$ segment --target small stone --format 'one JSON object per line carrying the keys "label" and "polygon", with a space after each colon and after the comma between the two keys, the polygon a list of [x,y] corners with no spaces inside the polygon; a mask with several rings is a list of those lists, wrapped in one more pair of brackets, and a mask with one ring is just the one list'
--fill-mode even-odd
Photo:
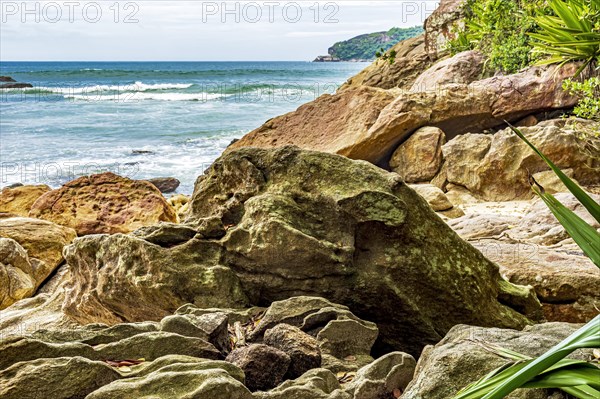
{"label": "small stone", "polygon": [[147,180],[151,183],[156,187],[163,193],[170,193],[175,192],[180,185],[180,181],[173,177],[163,177],[161,178],[154,178]]}
{"label": "small stone", "polygon": [[285,379],[294,379],[299,377],[309,370],[320,367],[321,363],[321,352],[318,341],[298,328],[287,324],[280,324],[264,333],[264,343],[281,350],[287,354],[292,359]]}
{"label": "small stone", "polygon": [[251,391],[265,391],[274,388],[282,382],[290,364],[290,357],[284,352],[275,348],[260,344],[254,344],[249,346],[237,349],[231,352],[225,360],[239,367],[244,371],[246,378],[246,386]]}
{"label": "small stone", "polygon": [[343,359],[349,356],[364,355],[370,354],[373,345],[378,335],[378,327],[373,323],[365,322],[361,322],[354,320],[349,319],[345,320],[334,320],[329,322],[326,327],[319,332],[316,339],[320,342],[322,351],[332,355],[339,359]]}

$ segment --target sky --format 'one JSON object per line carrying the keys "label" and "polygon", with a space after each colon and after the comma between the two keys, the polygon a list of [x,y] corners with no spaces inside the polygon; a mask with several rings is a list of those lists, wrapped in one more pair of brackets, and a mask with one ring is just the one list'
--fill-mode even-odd
{"label": "sky", "polygon": [[387,30],[393,27],[421,26],[440,1],[364,0],[323,1],[317,0],[212,1],[98,0],[16,1],[0,0],[0,61],[277,61],[312,60],[318,55],[324,55],[332,44],[361,34]]}

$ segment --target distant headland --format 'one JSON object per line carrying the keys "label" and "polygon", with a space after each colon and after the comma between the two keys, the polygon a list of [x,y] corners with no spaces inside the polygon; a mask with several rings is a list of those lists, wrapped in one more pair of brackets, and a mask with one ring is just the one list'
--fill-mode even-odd
{"label": "distant headland", "polygon": [[364,62],[373,61],[376,57],[376,53],[382,49],[385,52],[398,42],[417,36],[423,33],[422,27],[417,26],[409,28],[393,28],[387,31],[366,34],[360,35],[345,41],[338,42],[328,49],[328,55],[320,55],[312,62],[339,62],[343,61],[350,62]]}

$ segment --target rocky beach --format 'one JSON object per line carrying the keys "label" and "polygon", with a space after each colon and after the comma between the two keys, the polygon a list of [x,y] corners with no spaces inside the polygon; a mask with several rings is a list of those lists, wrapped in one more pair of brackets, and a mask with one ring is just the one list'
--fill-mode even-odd
{"label": "rocky beach", "polygon": [[[41,185],[15,185],[0,192],[0,399],[452,399],[460,390],[508,362],[488,347],[500,347],[533,357],[542,354],[600,314],[600,271],[569,236],[545,204],[531,189],[531,178],[599,232],[600,226],[548,167],[506,124],[510,123],[596,200],[600,202],[600,121],[563,115],[574,109],[579,99],[561,84],[574,75],[582,63],[526,67],[514,73],[490,73],[486,68],[486,54],[474,49],[451,54],[446,47],[465,20],[465,0],[442,0],[438,9],[424,23],[424,34],[395,44],[396,62],[377,60],[336,90],[266,122],[230,145],[206,171],[198,170],[192,196],[173,194],[180,182],[175,179],[136,180],[110,172],[80,177],[57,188]],[[572,399],[559,389],[536,388],[515,390],[508,399]],[[575,351],[571,357],[598,363],[598,353],[588,349]]]}

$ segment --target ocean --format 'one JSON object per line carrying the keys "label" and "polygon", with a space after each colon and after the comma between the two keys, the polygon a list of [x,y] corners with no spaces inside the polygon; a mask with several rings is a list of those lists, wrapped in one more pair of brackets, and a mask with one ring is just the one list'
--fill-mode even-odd
{"label": "ocean", "polygon": [[175,177],[181,181],[180,193],[191,194],[195,180],[222,152],[233,140],[258,127],[270,118],[291,111],[325,93],[333,93],[342,83],[365,67],[366,63],[254,62],[0,62],[0,74],[35,86],[27,89],[0,89],[0,188],[14,183],[45,184],[55,187],[80,176],[109,171],[132,178]]}

